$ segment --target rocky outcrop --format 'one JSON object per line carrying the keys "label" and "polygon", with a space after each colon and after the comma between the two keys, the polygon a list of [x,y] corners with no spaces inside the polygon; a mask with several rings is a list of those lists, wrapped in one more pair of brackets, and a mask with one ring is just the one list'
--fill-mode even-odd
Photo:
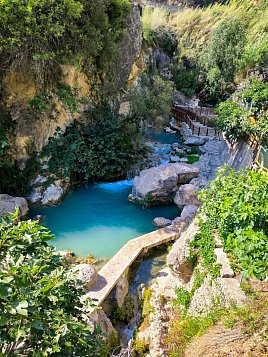
{"label": "rocky outcrop", "polygon": [[198,220],[196,218],[190,225],[186,231],[182,233],[181,237],[175,242],[170,252],[167,257],[167,263],[173,273],[176,275],[185,283],[189,282],[193,271],[192,263],[189,259],[190,251],[189,243],[194,239],[199,230],[198,224]]}
{"label": "rocky outcrop", "polygon": [[197,136],[193,135],[191,136],[185,141],[185,145],[194,146],[200,146],[205,144],[209,139],[209,137],[203,136]]}
{"label": "rocky outcrop", "polygon": [[90,317],[85,316],[85,321],[87,323],[93,332],[96,326],[100,326],[102,331],[106,336],[105,337],[107,338],[115,336],[117,336],[117,333],[110,320],[102,309],[96,309]]}
{"label": "rocky outcrop", "polygon": [[114,292],[114,297],[116,301],[118,307],[121,308],[123,305],[129,289],[129,285],[127,277],[124,275],[122,276],[121,276],[117,284],[116,285]]}
{"label": "rocky outcrop", "polygon": [[97,271],[93,267],[88,264],[78,264],[73,267],[72,270],[73,271],[75,275],[75,279],[84,285],[84,289],[86,290],[91,288],[95,286],[97,282],[97,278],[98,276]]}
{"label": "rocky outcrop", "polygon": [[171,224],[172,222],[172,221],[163,217],[156,217],[153,221],[153,223],[156,227],[161,228],[165,227]]}
{"label": "rocky outcrop", "polygon": [[174,203],[180,207],[182,206],[189,205],[194,205],[198,206],[201,205],[201,201],[198,199],[196,194],[198,190],[198,187],[192,184],[187,184],[180,186],[179,190],[178,190],[174,199]]}
{"label": "rocky outcrop", "polygon": [[203,284],[195,292],[191,301],[189,309],[189,314],[194,315],[207,314],[217,303],[221,306],[225,306],[227,308],[235,305],[242,306],[246,301],[246,296],[240,287],[239,283],[236,279],[232,278],[223,278],[211,279],[211,277],[205,278]]}
{"label": "rocky outcrop", "polygon": [[16,209],[18,209],[19,217],[24,217],[27,215],[28,211],[28,205],[26,199],[22,197],[13,197],[9,195],[5,194],[0,194],[0,216],[2,216],[6,215],[10,213],[12,214],[15,213]]}
{"label": "rocky outcrop", "polygon": [[146,170],[141,171],[140,175],[135,177],[133,186],[132,193],[129,197],[130,200],[147,201],[150,203],[156,203],[165,201],[169,196],[176,192],[181,184],[188,183],[192,178],[198,177],[199,173],[199,169],[193,166],[188,164],[178,163],[172,164],[166,164],[158,167],[154,167]]}
{"label": "rocky outcrop", "polygon": [[[68,178],[62,179],[56,179],[44,177],[39,175],[32,183],[32,190],[28,198],[29,202],[34,204],[38,203],[44,205],[51,205],[59,203],[62,199],[70,187],[70,181]],[[48,185],[48,179],[55,181]]]}

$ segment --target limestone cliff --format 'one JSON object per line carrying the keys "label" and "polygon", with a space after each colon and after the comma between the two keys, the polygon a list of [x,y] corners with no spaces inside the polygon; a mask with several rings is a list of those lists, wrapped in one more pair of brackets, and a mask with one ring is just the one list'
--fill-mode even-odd
{"label": "limestone cliff", "polygon": [[[83,111],[95,105],[98,101],[101,91],[107,93],[109,101],[120,98],[120,92],[128,83],[128,79],[137,76],[139,71],[135,62],[139,63],[142,45],[142,28],[139,7],[132,4],[132,9],[126,20],[126,26],[121,39],[118,43],[116,59],[111,63],[109,72],[113,79],[106,74],[98,72],[97,68],[93,68],[92,74],[86,73],[82,69],[69,64],[59,66],[55,71],[57,75],[50,81],[51,85],[45,91],[36,81],[33,73],[27,65],[20,69],[7,72],[2,80],[2,102],[5,109],[10,113],[13,123],[12,132],[9,137],[10,143],[10,149],[9,154],[14,161],[19,161],[21,167],[34,152],[40,152],[47,143],[49,138],[53,136],[59,127],[62,131],[75,120],[84,120]],[[67,105],[65,100],[59,94],[56,88],[57,83],[62,83],[68,86],[75,95],[77,110],[73,110]],[[40,103],[46,107],[40,109]],[[108,86],[112,82],[112,89]]]}

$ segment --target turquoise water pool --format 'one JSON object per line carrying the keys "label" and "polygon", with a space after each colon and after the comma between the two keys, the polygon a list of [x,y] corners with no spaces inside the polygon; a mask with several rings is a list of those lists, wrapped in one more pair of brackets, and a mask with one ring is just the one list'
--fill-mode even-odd
{"label": "turquoise water pool", "polygon": [[130,202],[127,199],[133,181],[120,181],[113,183],[103,183],[88,185],[81,185],[70,192],[58,206],[44,207],[32,209],[30,213],[31,217],[40,214],[46,217],[42,224],[48,227],[56,237],[51,243],[59,250],[67,249],[73,251],[79,256],[85,256],[92,253],[95,257],[112,257],[128,240],[157,229],[152,224],[152,220],[158,216],[163,216],[167,218],[173,219],[179,214],[179,210],[175,205],[167,206],[158,206],[145,209]]}

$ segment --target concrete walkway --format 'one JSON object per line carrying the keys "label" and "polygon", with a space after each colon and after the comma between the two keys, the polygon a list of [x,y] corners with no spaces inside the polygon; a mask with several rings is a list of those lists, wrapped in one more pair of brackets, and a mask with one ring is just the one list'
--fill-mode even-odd
{"label": "concrete walkway", "polygon": [[98,279],[96,286],[89,290],[83,298],[83,300],[89,298],[98,300],[95,303],[95,308],[101,305],[105,299],[110,293],[117,283],[120,278],[142,252],[145,252],[151,248],[175,240],[179,237],[184,226],[177,225],[175,226],[169,226],[128,241],[106,264],[99,272]]}

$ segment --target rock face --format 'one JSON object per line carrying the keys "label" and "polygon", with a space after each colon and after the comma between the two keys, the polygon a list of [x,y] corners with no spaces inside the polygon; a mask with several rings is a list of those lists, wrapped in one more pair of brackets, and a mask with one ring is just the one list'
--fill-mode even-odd
{"label": "rock face", "polygon": [[123,305],[126,297],[128,293],[129,288],[129,284],[126,276],[124,274],[119,280],[115,288],[114,296],[118,307],[121,308]]}
{"label": "rock face", "polygon": [[187,184],[180,186],[179,190],[178,190],[174,199],[174,203],[180,207],[181,206],[190,205],[194,205],[198,206],[201,205],[201,201],[198,200],[196,193],[198,191],[198,187],[192,184]]}
{"label": "rock face", "polygon": [[72,269],[75,274],[76,272],[76,279],[80,281],[84,284],[84,288],[87,289],[89,289],[95,286],[97,282],[97,276],[98,276],[97,272],[93,267],[88,264],[79,264],[75,266]]}
{"label": "rock face", "polygon": [[163,217],[156,217],[153,221],[153,223],[156,227],[161,228],[165,227],[171,224],[172,222],[172,221]]}
{"label": "rock face", "polygon": [[156,203],[165,201],[168,197],[170,195],[176,192],[181,184],[188,183],[192,178],[198,177],[199,173],[199,169],[188,164],[178,163],[172,164],[166,164],[158,167],[154,167],[146,170],[141,171],[140,176],[135,177],[133,186],[132,193],[129,197],[130,200],[135,200],[145,201],[149,199]]}
{"label": "rock face", "polygon": [[93,312],[93,314],[89,317],[91,318],[85,318],[85,320],[90,327],[93,332],[95,328],[98,325],[100,325],[102,332],[106,334],[108,337],[117,336],[117,333],[112,324],[110,320],[102,309],[98,309]]}
{"label": "rock face", "polygon": [[19,217],[23,217],[27,215],[28,211],[28,205],[26,199],[22,197],[13,197],[6,194],[0,194],[0,216],[3,216],[9,213],[14,213],[17,207],[19,210]]}
{"label": "rock face", "polygon": [[31,193],[28,199],[31,203],[40,203],[43,205],[50,205],[59,203],[65,194],[68,190],[70,186],[70,181],[68,178],[64,179],[60,179],[55,181],[47,187],[45,186],[47,179],[46,177],[38,176],[33,183],[33,188]]}
{"label": "rock face", "polygon": [[184,283],[188,283],[191,277],[193,269],[192,263],[189,260],[190,249],[189,244],[192,241],[199,230],[198,224],[198,220],[196,218],[191,224],[186,231],[182,233],[181,237],[176,241],[167,257],[167,263],[170,268],[174,274],[179,276],[179,277]]}

